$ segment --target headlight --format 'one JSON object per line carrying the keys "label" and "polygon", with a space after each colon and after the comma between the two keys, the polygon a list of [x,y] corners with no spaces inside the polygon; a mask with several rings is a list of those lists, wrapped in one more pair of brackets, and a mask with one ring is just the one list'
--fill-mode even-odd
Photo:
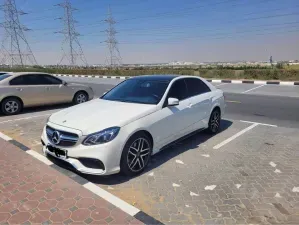
{"label": "headlight", "polygon": [[84,140],[82,144],[87,146],[101,144],[106,143],[111,141],[118,135],[120,128],[121,127],[111,127],[96,133],[88,135]]}

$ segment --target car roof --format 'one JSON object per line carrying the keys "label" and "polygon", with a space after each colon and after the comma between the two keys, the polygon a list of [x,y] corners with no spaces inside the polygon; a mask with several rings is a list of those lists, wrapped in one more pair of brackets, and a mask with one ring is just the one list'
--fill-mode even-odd
{"label": "car roof", "polygon": [[165,74],[166,75],[160,74],[162,75],[142,75],[130,78],[132,79],[139,80],[152,80],[163,81],[167,81],[169,82],[174,79],[178,77],[179,77],[179,75]]}
{"label": "car roof", "polygon": [[12,72],[14,73],[10,73],[15,76],[26,75],[35,74],[39,74],[50,75],[48,73],[38,72]]}
{"label": "car roof", "polygon": [[178,79],[183,78],[195,78],[199,79],[201,77],[189,75],[184,75],[168,74],[160,74],[158,75],[142,75],[130,78],[132,79],[145,80],[154,80],[161,81],[172,82],[170,81]]}

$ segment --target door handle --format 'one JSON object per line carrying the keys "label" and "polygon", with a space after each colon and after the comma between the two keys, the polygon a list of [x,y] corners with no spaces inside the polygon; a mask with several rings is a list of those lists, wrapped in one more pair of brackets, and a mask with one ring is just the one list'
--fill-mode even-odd
{"label": "door handle", "polygon": [[24,90],[21,88],[16,88],[16,90],[20,91]]}
{"label": "door handle", "polygon": [[193,105],[191,102],[188,107],[191,108]]}

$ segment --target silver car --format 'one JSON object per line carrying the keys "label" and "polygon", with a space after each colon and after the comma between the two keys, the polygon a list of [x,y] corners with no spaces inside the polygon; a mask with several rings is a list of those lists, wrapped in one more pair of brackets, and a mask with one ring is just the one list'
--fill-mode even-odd
{"label": "silver car", "polygon": [[69,103],[80,104],[94,98],[94,93],[91,87],[81,84],[69,83],[52,75],[44,73],[27,73],[23,72],[21,73],[10,73],[0,75],[0,97],[1,109],[4,114],[9,115],[18,114],[22,109],[26,107],[47,105],[65,103]]}

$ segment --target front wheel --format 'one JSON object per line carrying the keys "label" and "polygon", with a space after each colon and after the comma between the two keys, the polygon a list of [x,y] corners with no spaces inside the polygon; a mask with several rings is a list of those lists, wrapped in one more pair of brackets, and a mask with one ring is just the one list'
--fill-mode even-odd
{"label": "front wheel", "polygon": [[82,91],[78,92],[77,92],[74,97],[73,102],[75,104],[80,104],[88,101],[88,94]]}
{"label": "front wheel", "polygon": [[151,157],[152,151],[152,146],[153,148],[150,138],[144,133],[139,133],[134,135],[127,141],[127,142],[123,150],[123,151],[120,164],[121,170],[121,172],[125,174],[125,175],[132,176],[136,175],[140,173],[145,169],[149,162]]}
{"label": "front wheel", "polygon": [[6,115],[15,115],[19,113],[22,109],[22,104],[20,100],[14,97],[10,97],[2,101],[1,108],[2,112]]}
{"label": "front wheel", "polygon": [[209,121],[209,125],[208,129],[209,133],[214,134],[218,133],[220,129],[221,118],[221,114],[219,109],[214,109],[211,114]]}

